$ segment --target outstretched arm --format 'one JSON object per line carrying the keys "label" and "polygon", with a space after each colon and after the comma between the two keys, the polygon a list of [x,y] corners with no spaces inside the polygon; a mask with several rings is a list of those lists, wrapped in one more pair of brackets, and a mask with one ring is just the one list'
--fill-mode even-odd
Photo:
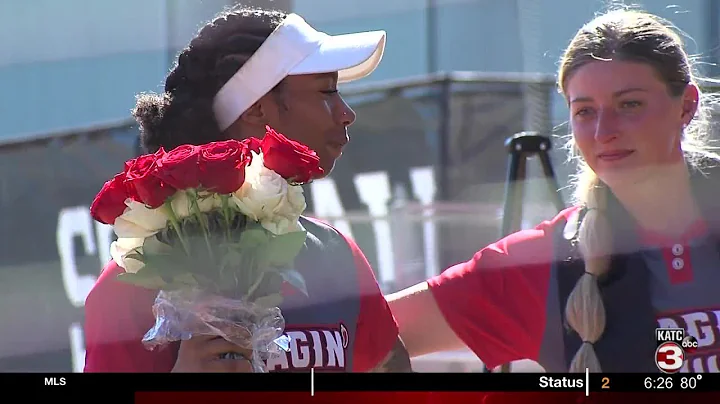
{"label": "outstretched arm", "polygon": [[399,329],[399,333],[410,358],[436,352],[462,349],[465,345],[452,329],[441,312],[427,282],[423,282],[416,285],[395,293],[391,294],[386,297]]}
{"label": "outstretched arm", "polygon": [[516,233],[486,247],[476,253],[472,259],[449,268],[433,278],[387,297],[402,338],[411,357],[442,351],[461,349],[465,344],[490,368],[519,359],[537,360],[544,336],[551,268],[553,245],[552,228],[546,223],[537,228]]}

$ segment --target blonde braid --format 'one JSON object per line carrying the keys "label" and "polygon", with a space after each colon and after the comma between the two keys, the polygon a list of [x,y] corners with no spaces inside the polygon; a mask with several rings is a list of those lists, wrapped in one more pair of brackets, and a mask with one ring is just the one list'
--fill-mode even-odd
{"label": "blonde braid", "polygon": [[568,298],[565,311],[565,315],[569,326],[578,333],[583,342],[580,348],[573,358],[570,365],[569,372],[585,372],[586,367],[591,372],[601,372],[601,367],[592,345],[602,337],[606,324],[606,314],[597,279],[608,271],[610,264],[612,245],[612,237],[610,224],[606,210],[608,190],[591,170],[586,170],[583,176],[587,186],[578,188],[585,190],[584,203],[587,210],[579,229],[578,246],[585,263],[585,273],[581,276]]}

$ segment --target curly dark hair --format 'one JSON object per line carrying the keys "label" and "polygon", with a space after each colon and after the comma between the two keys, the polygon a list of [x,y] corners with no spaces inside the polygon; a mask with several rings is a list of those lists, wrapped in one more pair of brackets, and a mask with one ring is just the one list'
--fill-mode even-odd
{"label": "curly dark hair", "polygon": [[[145,93],[138,95],[132,114],[140,126],[140,139],[143,152],[152,153],[162,147],[169,150],[183,144],[200,144],[227,139],[227,135],[220,131],[213,113],[213,98],[220,89],[243,65],[257,50],[278,25],[286,18],[287,14],[281,11],[244,7],[225,10],[204,26],[180,53],[175,65],[166,78],[164,93]],[[279,85],[271,91],[278,91]]]}

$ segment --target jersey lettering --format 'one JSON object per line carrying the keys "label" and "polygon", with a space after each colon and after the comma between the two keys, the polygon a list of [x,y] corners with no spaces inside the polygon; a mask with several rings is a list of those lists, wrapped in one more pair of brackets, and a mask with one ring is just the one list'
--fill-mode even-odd
{"label": "jersey lettering", "polygon": [[686,352],[684,364],[680,370],[681,373],[712,373],[717,372],[720,365],[718,361],[718,352],[720,349],[720,309],[711,309],[707,310],[697,310],[678,312],[663,315],[657,320],[660,328],[682,328],[686,330],[686,335],[690,335],[696,338],[698,343],[698,348],[693,352]]}
{"label": "jersey lettering", "polygon": [[339,326],[333,327],[318,326],[318,327],[288,328],[285,333],[291,338],[290,351],[286,353],[282,353],[278,356],[267,361],[267,366],[270,371],[300,370],[313,368],[317,370],[330,371],[346,371],[346,357],[349,343],[347,328],[341,323]]}

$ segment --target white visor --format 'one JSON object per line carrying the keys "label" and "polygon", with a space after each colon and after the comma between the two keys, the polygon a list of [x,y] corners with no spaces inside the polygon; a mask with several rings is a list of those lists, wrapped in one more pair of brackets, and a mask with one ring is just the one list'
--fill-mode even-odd
{"label": "white visor", "polygon": [[339,82],[348,82],[362,78],[373,72],[381,61],[384,50],[386,38],[386,31],[373,31],[332,36],[314,29],[301,17],[295,14],[289,14],[245,64],[230,79],[219,91],[214,99],[213,108],[215,117],[220,129],[224,131],[238,119],[242,113],[289,75],[339,72]]}

